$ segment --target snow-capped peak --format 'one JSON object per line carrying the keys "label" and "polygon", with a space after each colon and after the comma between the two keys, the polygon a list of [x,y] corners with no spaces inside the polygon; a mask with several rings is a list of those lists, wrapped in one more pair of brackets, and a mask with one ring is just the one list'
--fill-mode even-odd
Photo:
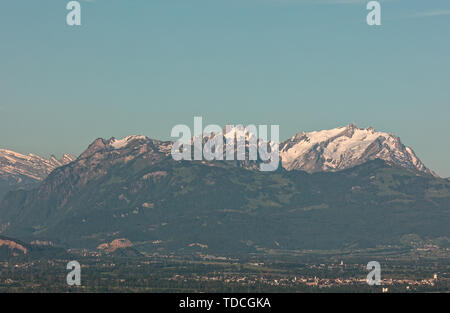
{"label": "snow-capped peak", "polygon": [[49,160],[34,154],[25,155],[20,153],[5,149],[0,149],[0,177],[10,177],[19,179],[22,176],[28,177],[34,180],[42,180],[52,171],[56,168],[72,162],[76,158],[73,156],[65,153],[62,158],[59,160],[52,155]]}
{"label": "snow-capped peak", "polygon": [[411,148],[404,146],[399,138],[389,133],[376,131],[371,127],[362,129],[351,123],[350,125],[329,130],[315,131],[307,133],[303,132],[296,135],[281,144],[280,151],[283,167],[289,170],[293,170],[298,169],[310,172],[325,171],[333,171],[345,169],[377,158],[408,168],[435,175],[433,172],[426,168],[424,164],[419,160]]}
{"label": "snow-capped peak", "polygon": [[142,135],[130,135],[132,136],[128,136],[121,139],[117,139],[113,138],[110,140],[110,145],[115,149],[120,149],[125,147],[130,143],[133,141],[138,140],[143,140],[147,139],[147,137]]}

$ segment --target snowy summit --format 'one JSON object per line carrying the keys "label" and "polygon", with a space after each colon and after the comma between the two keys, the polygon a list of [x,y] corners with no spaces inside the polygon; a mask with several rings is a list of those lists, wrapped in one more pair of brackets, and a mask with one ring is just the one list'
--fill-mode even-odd
{"label": "snowy summit", "polygon": [[291,138],[280,145],[280,155],[283,167],[288,170],[303,170],[308,172],[329,171],[334,171],[341,170],[355,166],[374,159],[381,159],[390,163],[436,176],[436,174],[427,168],[419,159],[411,148],[403,145],[400,139],[392,134],[383,132],[377,132],[372,127],[362,129],[353,124],[329,130],[315,131],[307,133],[303,132],[295,135]]}

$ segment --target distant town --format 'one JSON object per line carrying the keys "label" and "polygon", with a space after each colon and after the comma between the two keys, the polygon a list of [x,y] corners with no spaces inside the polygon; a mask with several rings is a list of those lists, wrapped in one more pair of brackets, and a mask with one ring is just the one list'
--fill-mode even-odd
{"label": "distant town", "polygon": [[305,251],[298,255],[292,254],[283,256],[282,262],[277,254],[270,257],[253,256],[249,259],[242,259],[198,253],[194,255],[181,255],[156,253],[136,258],[112,256],[98,251],[80,250],[71,250],[71,257],[76,258],[81,265],[81,286],[67,286],[66,281],[68,259],[59,259],[43,258],[28,260],[15,257],[0,262],[0,292],[233,292],[372,292],[376,293],[407,292],[444,292],[450,290],[450,263],[445,256],[449,253],[448,249],[426,249],[422,247],[404,252],[402,256],[396,254],[394,258],[385,257],[381,260],[382,268],[380,285],[369,286],[366,280],[367,272],[365,261],[377,257],[378,253],[390,254],[386,247],[381,249],[355,251],[338,256],[330,256],[332,251],[312,252]]}

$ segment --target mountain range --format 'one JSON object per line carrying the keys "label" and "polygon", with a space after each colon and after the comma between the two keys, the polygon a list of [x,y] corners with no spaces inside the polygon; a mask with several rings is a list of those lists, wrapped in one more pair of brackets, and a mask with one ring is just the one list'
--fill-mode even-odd
{"label": "mountain range", "polygon": [[170,155],[173,142],[156,140],[141,136],[130,136],[123,139],[97,139],[77,158],[55,169],[33,189],[9,192],[0,204],[0,234],[25,241],[47,241],[63,247],[97,249],[116,241],[129,243],[126,247],[146,252],[167,252],[233,254],[269,251],[273,249],[293,250],[300,249],[337,249],[347,247],[369,247],[427,240],[447,244],[449,239],[450,205],[450,181],[438,177],[419,160],[411,148],[404,146],[398,137],[369,129],[358,129],[354,124],[332,130],[298,134],[280,144],[281,167],[276,172],[261,172],[241,162],[217,161],[174,161]]}
{"label": "mountain range", "polygon": [[76,157],[65,153],[59,161],[53,154],[48,160],[35,154],[24,155],[10,150],[0,149],[0,199],[9,191],[20,188],[31,188],[37,185],[41,181],[45,179],[54,169],[74,161]]}

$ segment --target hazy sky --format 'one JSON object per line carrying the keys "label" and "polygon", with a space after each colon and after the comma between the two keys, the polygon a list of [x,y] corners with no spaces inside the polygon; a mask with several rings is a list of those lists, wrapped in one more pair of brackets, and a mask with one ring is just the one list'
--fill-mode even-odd
{"label": "hazy sky", "polygon": [[159,139],[170,139],[170,131],[175,124],[193,124],[194,115],[204,116],[205,123],[224,125],[228,123],[280,124],[281,140],[298,132],[338,127],[353,122],[360,127],[372,126],[377,130],[392,132],[401,137],[404,144],[411,146],[426,165],[443,176],[450,176],[450,0],[398,0],[382,1],[382,27],[369,27],[366,23],[366,0],[100,0],[82,1],[82,27],[66,26],[66,0],[0,0],[0,147],[43,155],[67,153],[80,154],[94,138],[121,137],[132,134],[142,134]]}

